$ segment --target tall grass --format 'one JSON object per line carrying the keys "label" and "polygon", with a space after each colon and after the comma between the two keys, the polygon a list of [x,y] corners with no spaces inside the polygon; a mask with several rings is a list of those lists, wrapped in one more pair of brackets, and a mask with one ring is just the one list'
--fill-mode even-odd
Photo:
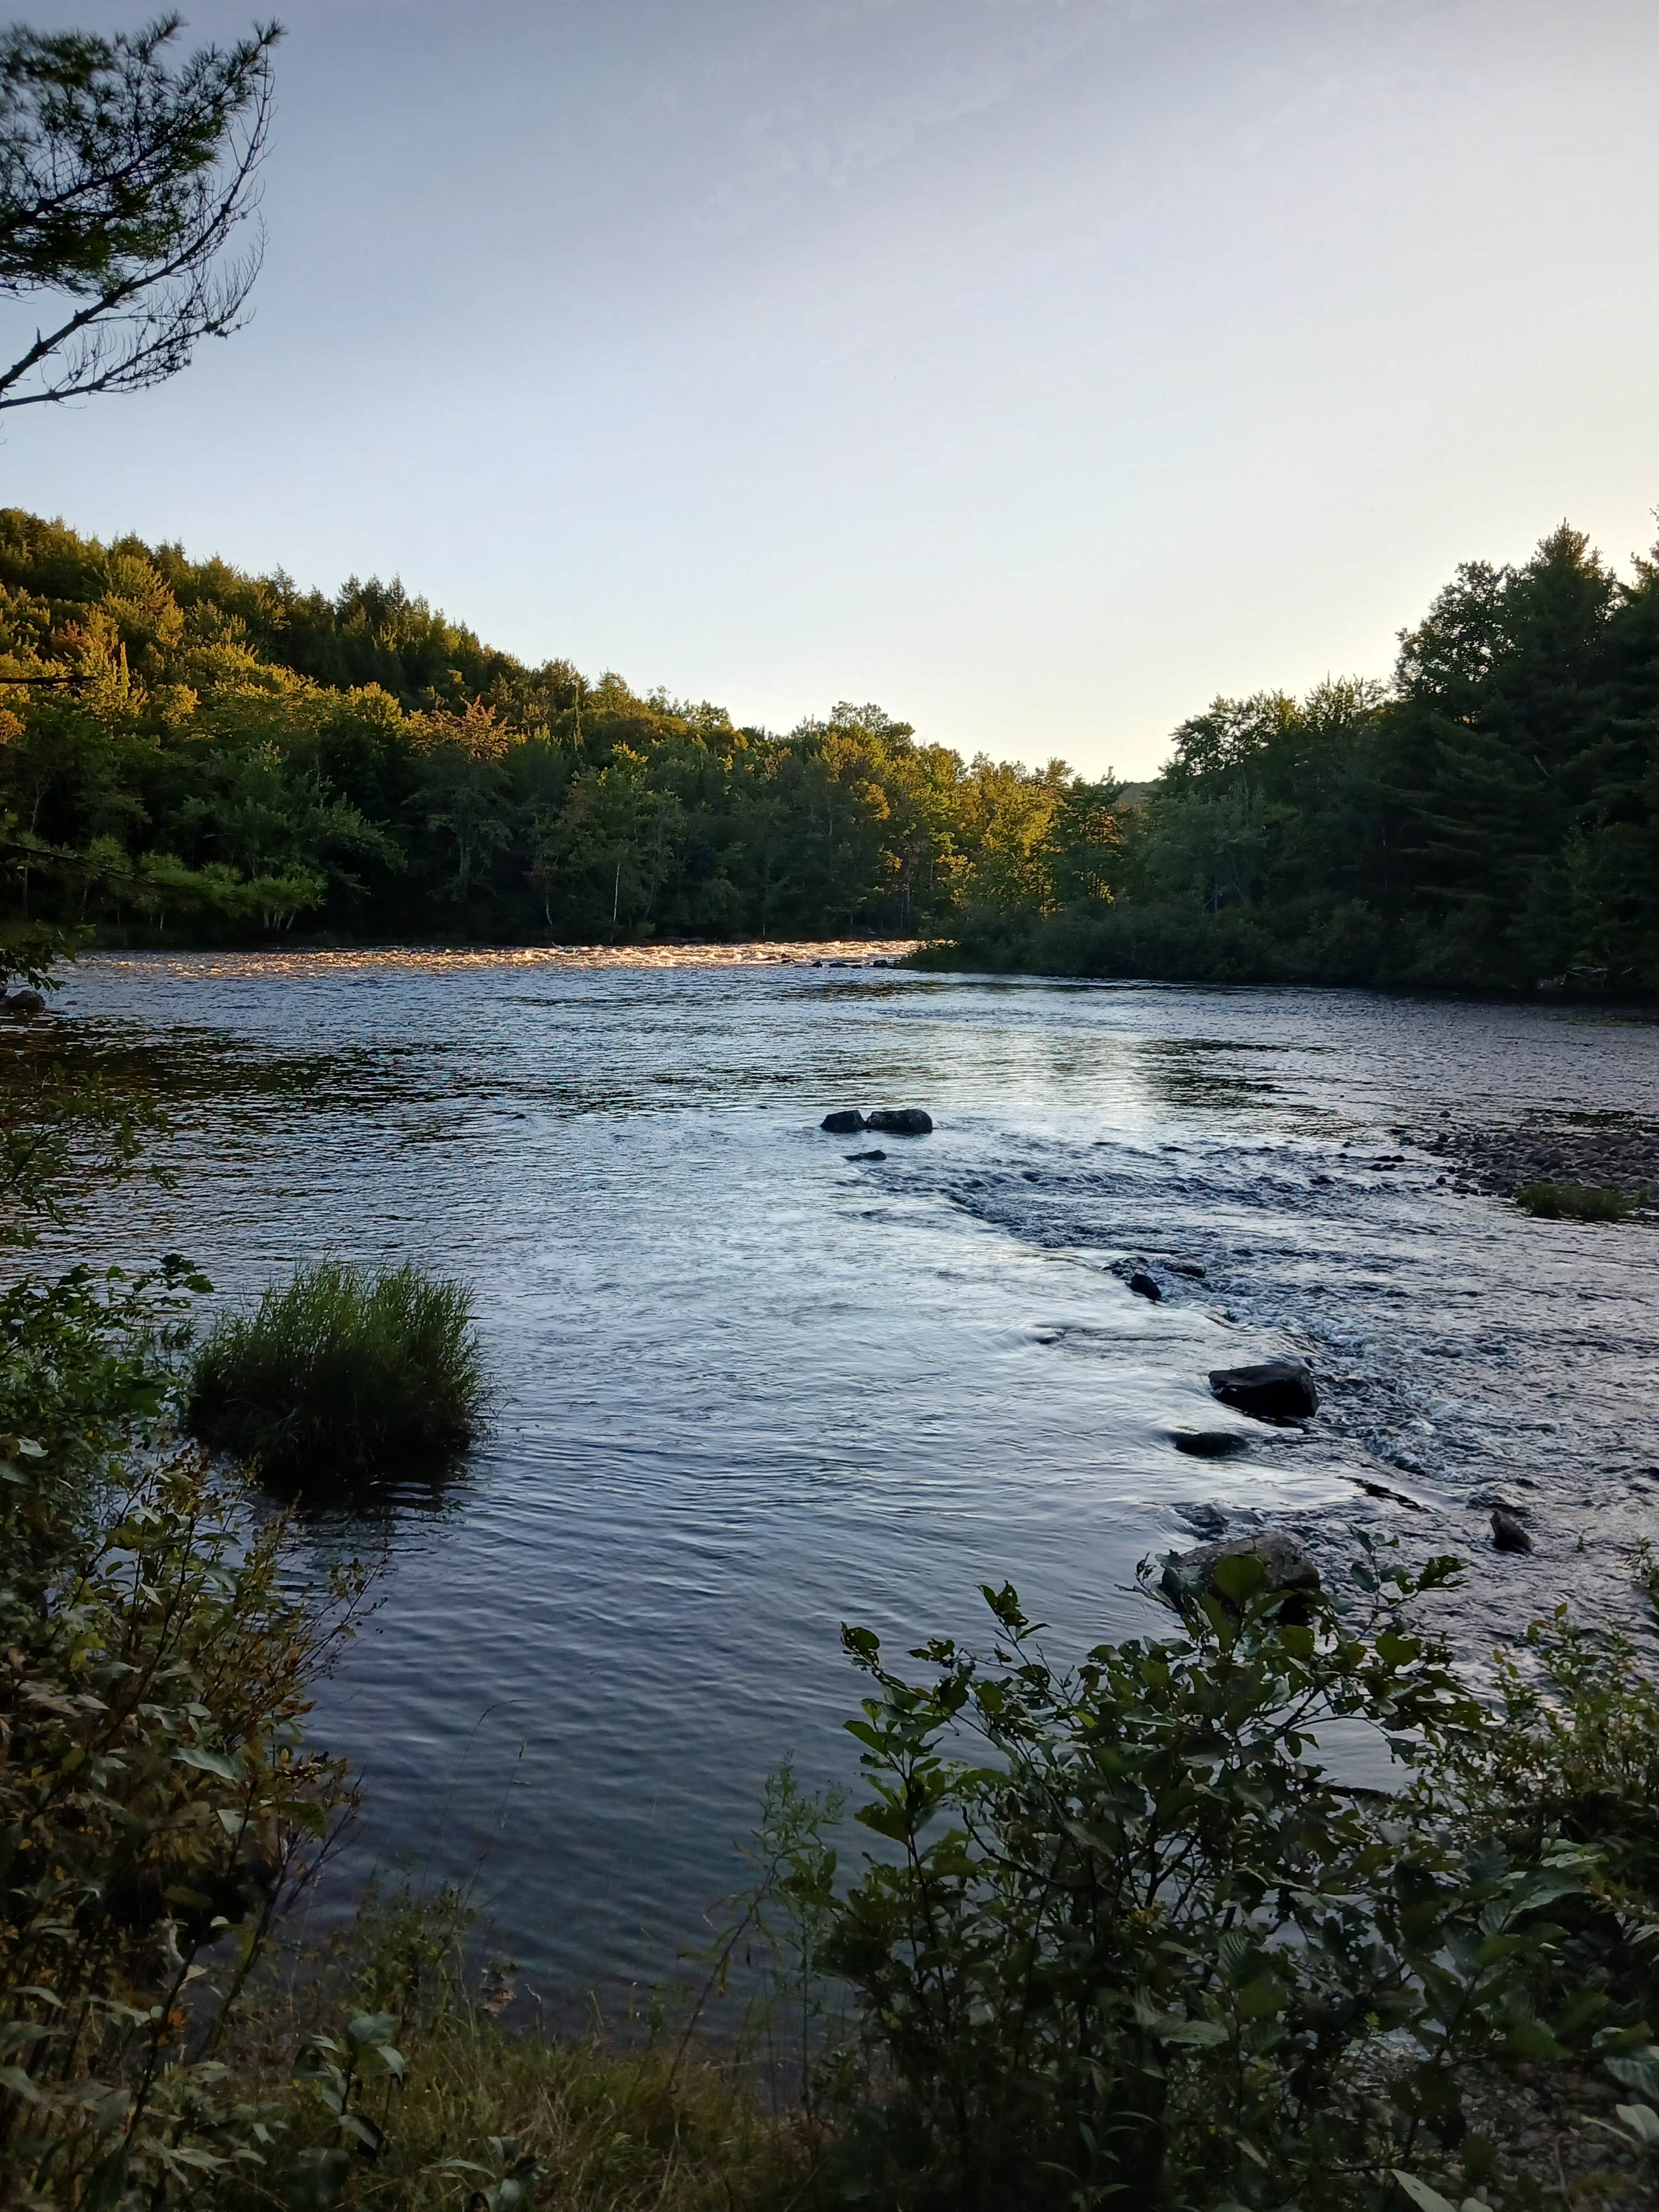
{"label": "tall grass", "polygon": [[1621,1220],[1633,1212],[1644,1197],[1643,1192],[1628,1190],[1618,1187],[1557,1183],[1547,1181],[1533,1181],[1522,1185],[1516,1194],[1516,1202],[1524,1211],[1538,1218],[1603,1222]]}
{"label": "tall grass", "polygon": [[291,1486],[368,1477],[403,1466],[433,1467],[455,1456],[470,1443],[480,1422],[486,1395],[485,1372],[466,1285],[439,1280],[413,1264],[370,1269],[332,1261],[297,1268],[289,1281],[268,1287],[254,1310],[222,1316],[204,1340],[193,1365],[186,1407],[186,1425],[205,1444],[258,1462],[270,1480]]}

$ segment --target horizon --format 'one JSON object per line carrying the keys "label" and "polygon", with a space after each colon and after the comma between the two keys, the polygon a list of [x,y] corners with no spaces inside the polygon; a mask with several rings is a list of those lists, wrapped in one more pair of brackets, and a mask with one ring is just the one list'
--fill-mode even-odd
{"label": "horizon", "polygon": [[[1659,57],[1659,16],[1626,0],[1561,9],[1485,0],[1166,0],[1027,1],[848,0],[801,18],[736,0],[684,17],[655,0],[538,15],[490,0],[459,27],[436,8],[304,3],[288,11],[264,210],[270,240],[252,326],[154,392],[16,417],[7,431],[5,500],[106,540],[128,533],[334,592],[350,575],[392,577],[495,647],[724,706],[738,725],[784,732],[848,699],[877,702],[930,743],[1143,780],[1177,725],[1218,694],[1305,690],[1328,674],[1387,677],[1396,641],[1464,559],[1517,563],[1564,518],[1621,571],[1653,540],[1659,439],[1647,392],[1659,303],[1628,276],[1659,244],[1659,160],[1644,112]],[[38,27],[118,27],[127,11],[56,4],[27,11]],[[181,49],[246,29],[242,7],[193,8]]]}

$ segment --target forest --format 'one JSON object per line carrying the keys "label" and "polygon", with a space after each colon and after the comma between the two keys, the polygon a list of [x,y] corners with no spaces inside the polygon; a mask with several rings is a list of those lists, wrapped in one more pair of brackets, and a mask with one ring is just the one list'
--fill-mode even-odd
{"label": "forest", "polygon": [[1407,632],[1389,679],[1329,678],[1307,695],[1220,698],[1175,730],[1167,765],[1143,786],[962,755],[874,707],[843,704],[783,735],[733,724],[726,712],[552,659],[530,668],[392,583],[352,579],[333,596],[127,537],[106,545],[22,511],[0,510],[0,890],[9,925],[82,926],[108,943],[386,940],[587,943],[861,933],[922,938],[925,960],[1055,973],[1473,989],[1650,989],[1659,983],[1659,551],[1623,577],[1565,524],[1519,568],[1466,563]]}

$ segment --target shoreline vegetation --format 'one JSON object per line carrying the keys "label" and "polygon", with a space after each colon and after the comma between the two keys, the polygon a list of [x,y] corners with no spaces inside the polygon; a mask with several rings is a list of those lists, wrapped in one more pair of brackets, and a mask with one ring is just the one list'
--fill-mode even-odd
{"label": "shoreline vegetation", "polygon": [[[0,1292],[0,2174],[6,2203],[133,2212],[168,2206],[634,2212],[634,2207],[1051,2212],[1131,2202],[1169,2212],[1636,2212],[1659,2171],[1659,1863],[1650,1811],[1659,1786],[1659,1569],[1632,1561],[1648,1630],[1584,1629],[1560,1611],[1533,1624],[1477,1693],[1416,1606],[1461,1572],[1455,1559],[1401,1568],[1385,1544],[1358,1535],[1346,1577],[1277,1577],[1265,1548],[1147,1561],[1164,1626],[1056,1668],[1012,1589],[990,1589],[985,1649],[933,1639],[896,1662],[856,1623],[842,1637],[866,1693],[848,1702],[864,1776],[851,1803],[776,1771],[758,1808],[750,1873],[693,1978],[672,1960],[632,2037],[558,2036],[524,2004],[459,1895],[372,1885],[338,1936],[319,1947],[299,1911],[352,1814],[354,1781],[308,1735],[309,1696],[374,1598],[362,1568],[298,1584],[257,1463],[210,1460],[179,1435],[192,1378],[227,1350],[222,1329],[193,1354],[202,1275],[175,1255],[148,1278],[36,1271],[30,1248],[94,1187],[143,1172],[160,1114],[20,1031],[6,1050],[0,1215],[13,1260]],[[278,1287],[243,1322],[265,1407],[335,1382],[325,1338],[368,1328],[395,1373],[436,1321],[471,1418],[478,1380],[464,1292],[338,1270]],[[1330,1723],[1361,1725],[1394,1747],[1395,1790],[1354,1789],[1321,1761]],[[716,2037],[707,2008],[732,1978],[741,2025]]]}
{"label": "shoreline vegetation", "polygon": [[16,940],[40,924],[126,946],[410,944],[641,947],[826,939],[920,940],[917,963],[1085,976],[1645,998],[1659,988],[1659,558],[1638,558],[1623,577],[1564,523],[1518,568],[1467,562],[1402,640],[1391,679],[1331,678],[1306,695],[1218,699],[1176,728],[1166,767],[1143,784],[960,755],[875,707],[844,703],[782,735],[733,724],[724,710],[549,660],[534,668],[491,647],[394,581],[351,580],[332,596],[128,537],[106,545],[18,509],[0,510],[0,925]]}

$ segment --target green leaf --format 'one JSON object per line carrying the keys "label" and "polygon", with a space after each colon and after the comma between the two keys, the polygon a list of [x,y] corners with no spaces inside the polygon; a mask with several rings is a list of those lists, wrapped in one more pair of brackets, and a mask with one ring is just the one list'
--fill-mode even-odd
{"label": "green leaf", "polygon": [[1622,2086],[1638,2091],[1659,2104],[1659,2048],[1650,2047],[1632,2054],[1607,2057],[1604,2062],[1607,2073]]}
{"label": "green leaf", "polygon": [[1425,2182],[1414,2176],[1395,2169],[1393,2177],[1395,2181],[1422,2212],[1459,2212],[1459,2209]]}
{"label": "green leaf", "polygon": [[244,1778],[235,1761],[226,1754],[190,1745],[176,1750],[173,1755],[176,1761],[231,1783],[240,1783]]}
{"label": "green leaf", "polygon": [[388,2012],[359,2015],[349,2023],[346,2033],[352,2045],[358,2049],[387,2043],[399,2025],[399,2016]]}
{"label": "green leaf", "polygon": [[1526,2059],[1539,2060],[1560,2058],[1565,2055],[1562,2046],[1542,2023],[1535,2020],[1522,2020],[1516,2022],[1509,2027],[1505,2036],[1506,2047],[1515,2055]]}
{"label": "green leaf", "polygon": [[1171,2027],[1158,2031],[1158,2041],[1167,2045],[1199,2047],[1212,2047],[1225,2044],[1230,2039],[1230,2031],[1223,2023],[1204,2019],[1195,2019],[1178,2023]]}
{"label": "green leaf", "polygon": [[1620,2105],[1616,2107],[1617,2116],[1632,2135],[1647,2148],[1659,2148],[1659,2113],[1646,2105]]}
{"label": "green leaf", "polygon": [[1260,1976],[1237,1992],[1235,2001],[1243,2017],[1249,2021],[1270,2017],[1282,2010],[1285,2001],[1284,1988],[1276,1977],[1267,1974]]}

